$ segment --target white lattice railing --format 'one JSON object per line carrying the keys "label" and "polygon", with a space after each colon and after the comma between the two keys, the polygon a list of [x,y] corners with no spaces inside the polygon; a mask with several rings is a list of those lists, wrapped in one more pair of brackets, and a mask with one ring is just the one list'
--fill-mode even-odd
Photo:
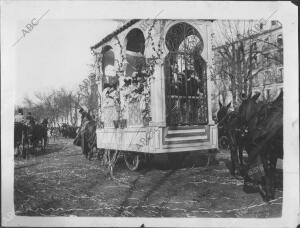
{"label": "white lattice railing", "polygon": [[140,101],[139,100],[132,102],[128,103],[128,122],[127,120],[128,126],[138,126],[143,125],[143,116],[142,111],[140,107]]}
{"label": "white lattice railing", "polygon": [[116,108],[113,104],[112,106],[107,106],[103,107],[103,117],[104,127],[114,127],[113,121],[116,120],[118,120],[118,113]]}

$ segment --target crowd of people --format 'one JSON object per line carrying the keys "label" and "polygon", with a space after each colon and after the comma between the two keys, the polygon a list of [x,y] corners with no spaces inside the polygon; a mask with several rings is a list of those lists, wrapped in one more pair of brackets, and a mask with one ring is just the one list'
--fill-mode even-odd
{"label": "crowd of people", "polygon": [[90,113],[82,108],[78,111],[81,115],[81,123],[80,127],[70,125],[66,123],[61,124],[56,127],[52,126],[48,126],[48,121],[46,118],[40,123],[34,118],[31,112],[29,112],[25,116],[23,109],[19,108],[14,118],[15,124],[15,148],[25,144],[32,144],[33,141],[38,141],[42,139],[47,142],[49,136],[54,138],[54,142],[57,136],[62,136],[66,138],[75,138],[74,144],[82,147],[83,154],[87,154],[91,149],[91,147],[95,147],[96,139],[96,125],[95,116]]}
{"label": "crowd of people", "polygon": [[27,157],[28,151],[24,149],[27,144],[27,148],[32,147],[34,151],[37,146],[41,143],[41,149],[44,151],[46,147],[48,140],[47,133],[48,119],[45,118],[41,123],[37,123],[37,122],[31,113],[29,111],[25,117],[24,114],[23,109],[20,108],[15,116],[14,121],[14,141],[15,155],[17,156],[21,153],[24,158]]}

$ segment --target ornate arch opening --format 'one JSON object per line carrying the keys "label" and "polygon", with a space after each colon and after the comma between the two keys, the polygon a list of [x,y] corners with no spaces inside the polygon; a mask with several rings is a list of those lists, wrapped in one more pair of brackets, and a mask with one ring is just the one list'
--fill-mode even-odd
{"label": "ornate arch opening", "polygon": [[136,29],[133,29],[128,33],[126,37],[127,41],[126,48],[127,51],[130,51],[138,53],[144,54],[145,46],[145,40],[143,32],[139,29],[135,28]]}
{"label": "ornate arch opening", "polygon": [[187,50],[191,51],[196,49],[201,53],[203,49],[203,41],[201,36],[199,32],[191,25],[187,23],[183,22],[182,23],[178,23],[172,26],[168,31],[166,35],[166,45],[169,51],[187,51]]}
{"label": "ornate arch opening", "polygon": [[165,64],[166,96],[166,121],[169,126],[175,125],[194,125],[207,124],[208,120],[207,93],[207,88],[206,63],[201,55],[204,46],[202,38],[199,32],[190,24],[183,22],[174,25],[168,30],[165,39],[166,47],[168,48],[169,52],[165,59]]}
{"label": "ornate arch opening", "polygon": [[136,29],[133,29],[127,34],[126,39],[126,57],[127,63],[125,76],[132,76],[134,72],[140,72],[145,64],[145,59],[144,55],[145,47],[145,38],[143,33],[140,29],[134,28]]}
{"label": "ornate arch opening", "polygon": [[117,83],[117,80],[116,73],[114,65],[115,61],[115,56],[112,47],[109,45],[107,45],[103,47],[101,52],[102,56],[101,67],[102,65],[103,79],[103,83],[104,87],[111,86],[115,86],[113,85]]}

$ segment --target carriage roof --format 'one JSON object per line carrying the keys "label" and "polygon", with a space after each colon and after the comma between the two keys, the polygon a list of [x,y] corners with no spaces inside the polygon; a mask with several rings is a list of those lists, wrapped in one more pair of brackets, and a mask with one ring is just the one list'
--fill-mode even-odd
{"label": "carriage roof", "polygon": [[139,19],[133,19],[131,20],[123,25],[123,26],[119,28],[105,37],[99,42],[93,46],[92,45],[91,50],[97,49],[99,47],[110,40],[115,36],[122,32],[131,26],[141,20]]}

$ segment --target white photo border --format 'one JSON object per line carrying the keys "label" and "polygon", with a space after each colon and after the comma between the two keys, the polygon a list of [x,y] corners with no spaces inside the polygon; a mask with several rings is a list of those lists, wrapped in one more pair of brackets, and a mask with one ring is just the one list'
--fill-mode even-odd
{"label": "white photo border", "polygon": [[[297,7],[289,2],[230,2],[168,1],[1,1],[1,116],[1,144],[2,206],[2,226],[52,226],[59,227],[63,226],[102,227],[138,227],[143,224],[147,227],[296,227],[298,223],[299,202],[299,105],[298,82],[299,78],[298,57],[298,18]],[[50,9],[45,19],[83,19],[118,19],[153,18],[159,11],[164,10],[157,18],[162,19],[224,19],[228,20],[245,19],[259,19],[267,17],[276,11],[273,17],[280,21],[283,25],[284,55],[284,145],[285,156],[283,161],[284,173],[283,208],[281,218],[252,219],[240,218],[127,218],[89,217],[31,217],[14,215],[13,185],[14,179],[13,134],[13,124],[15,93],[14,89],[16,74],[16,55],[15,48],[11,45],[18,39],[16,27],[18,20],[26,19],[31,20],[33,16],[40,15]],[[92,45],[87,43],[86,49]]]}

